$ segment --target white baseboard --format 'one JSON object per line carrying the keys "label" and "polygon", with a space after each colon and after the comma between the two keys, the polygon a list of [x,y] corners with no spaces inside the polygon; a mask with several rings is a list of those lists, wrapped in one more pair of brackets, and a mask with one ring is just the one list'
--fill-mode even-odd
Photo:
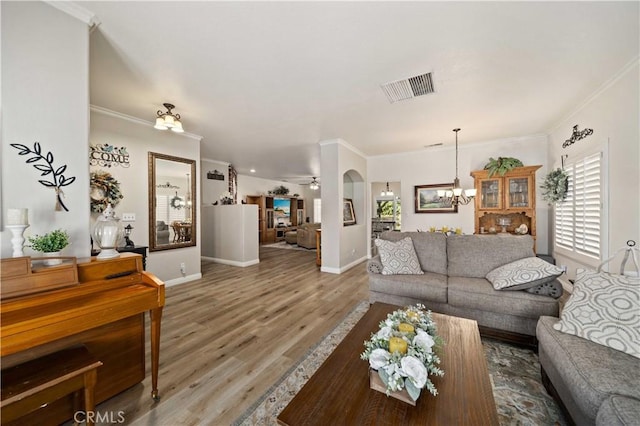
{"label": "white baseboard", "polygon": [[324,272],[336,274],[340,274],[346,271],[367,260],[367,256],[364,256],[359,259],[352,262],[340,268],[335,268],[323,266],[321,266],[321,272]]}
{"label": "white baseboard", "polygon": [[254,259],[249,261],[243,262],[236,261],[225,259],[224,259],[209,257],[202,256],[201,259],[212,261],[216,263],[240,267],[246,267],[254,265],[259,263],[261,261],[258,259]]}
{"label": "white baseboard", "polygon": [[183,277],[178,278],[166,281],[165,282],[165,287],[169,287],[193,281],[202,278],[202,274],[200,273],[196,273],[198,274],[194,274]]}

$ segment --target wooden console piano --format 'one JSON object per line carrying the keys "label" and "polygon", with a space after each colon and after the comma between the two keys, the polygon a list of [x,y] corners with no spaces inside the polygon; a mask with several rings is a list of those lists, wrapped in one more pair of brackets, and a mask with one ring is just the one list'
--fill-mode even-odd
{"label": "wooden console piano", "polygon": [[[99,368],[95,397],[97,404],[142,381],[145,376],[145,333],[144,312],[150,312],[150,349],[151,355],[152,397],[158,400],[158,375],[161,319],[165,298],[165,285],[152,274],[143,271],[141,254],[123,253],[116,259],[98,260],[94,257],[77,260],[77,283],[59,288],[7,298],[3,295],[0,304],[0,354],[3,369],[79,343],[84,344],[95,357],[104,364]],[[72,418],[73,413],[71,401],[63,399],[31,414],[33,422],[39,419],[60,423]],[[7,276],[3,270],[3,282]]]}

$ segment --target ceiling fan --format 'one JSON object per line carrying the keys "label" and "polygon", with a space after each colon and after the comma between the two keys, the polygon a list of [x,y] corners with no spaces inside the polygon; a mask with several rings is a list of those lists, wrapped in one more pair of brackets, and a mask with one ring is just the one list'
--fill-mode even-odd
{"label": "ceiling fan", "polygon": [[316,178],[317,177],[313,177],[313,178],[309,185],[309,188],[315,191],[315,190],[319,189],[320,184],[319,183]]}

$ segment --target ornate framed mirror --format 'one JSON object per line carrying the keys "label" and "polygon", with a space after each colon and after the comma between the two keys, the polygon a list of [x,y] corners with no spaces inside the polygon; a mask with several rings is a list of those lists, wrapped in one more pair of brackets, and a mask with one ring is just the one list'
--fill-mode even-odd
{"label": "ornate framed mirror", "polygon": [[149,152],[148,158],[149,230],[149,251],[157,251],[187,247],[196,245],[196,164],[195,160],[187,159],[153,152]]}

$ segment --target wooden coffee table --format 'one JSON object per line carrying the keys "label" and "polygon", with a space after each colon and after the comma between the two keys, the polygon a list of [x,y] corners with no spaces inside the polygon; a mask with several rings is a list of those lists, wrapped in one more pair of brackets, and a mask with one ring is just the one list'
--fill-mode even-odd
{"label": "wooden coffee table", "polygon": [[498,425],[498,417],[485,358],[476,321],[433,313],[433,318],[438,327],[438,333],[446,343],[440,354],[441,362],[440,366],[445,372],[444,376],[431,378],[439,392],[435,397],[424,389],[415,407],[369,388],[368,362],[359,358],[364,349],[363,341],[370,339],[371,333],[378,330],[380,321],[399,307],[375,302],[362,318],[277,418],[279,425],[316,425],[339,424],[354,425],[369,424],[406,425]]}

